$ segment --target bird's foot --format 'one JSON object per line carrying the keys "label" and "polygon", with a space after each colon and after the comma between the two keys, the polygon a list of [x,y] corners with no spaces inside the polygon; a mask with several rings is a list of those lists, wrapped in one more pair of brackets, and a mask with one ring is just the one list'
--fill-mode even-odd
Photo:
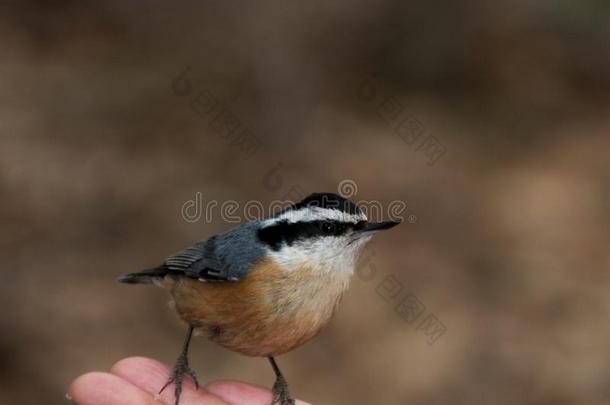
{"label": "bird's foot", "polygon": [[179,401],[182,391],[182,386],[183,380],[185,375],[187,375],[193,380],[198,390],[199,385],[195,371],[190,368],[188,363],[188,359],[186,353],[182,353],[178,359],[172,371],[169,376],[168,380],[158,393],[161,394],[170,384],[175,383],[175,405],[179,405]]}
{"label": "bird's foot", "polygon": [[271,405],[277,405],[275,404],[284,405],[295,405],[295,400],[291,397],[288,389],[288,385],[286,381],[283,377],[278,377],[273,387],[273,399]]}

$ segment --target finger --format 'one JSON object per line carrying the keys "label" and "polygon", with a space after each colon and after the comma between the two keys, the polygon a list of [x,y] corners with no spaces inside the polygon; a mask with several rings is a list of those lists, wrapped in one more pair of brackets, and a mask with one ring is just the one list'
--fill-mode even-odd
{"label": "finger", "polygon": [[130,383],[112,374],[99,372],[91,372],[78,377],[71,385],[68,391],[68,395],[75,404],[82,405],[155,405],[154,397]]}
{"label": "finger", "polygon": [[[111,369],[111,373],[126,380],[137,387],[159,399],[165,404],[172,405],[175,403],[174,393],[175,385],[171,384],[159,395],[159,391],[166,382],[171,371],[168,366],[155,360],[143,357],[131,357],[118,361]],[[180,405],[227,405],[226,402],[211,394],[206,390],[202,388],[196,389],[195,384],[191,381],[189,377],[185,377],[182,386],[183,390],[180,399]]]}
{"label": "finger", "polygon": [[[272,398],[272,394],[270,390],[266,388],[257,385],[249,384],[237,381],[221,380],[212,382],[205,387],[211,393],[223,399],[231,405],[242,405],[246,404],[251,405],[270,405]],[[308,405],[307,403],[297,400],[296,405]]]}

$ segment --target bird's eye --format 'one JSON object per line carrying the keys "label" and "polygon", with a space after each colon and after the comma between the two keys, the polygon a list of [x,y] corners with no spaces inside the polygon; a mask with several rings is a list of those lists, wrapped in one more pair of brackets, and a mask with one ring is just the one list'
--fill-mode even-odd
{"label": "bird's eye", "polygon": [[331,222],[323,222],[322,225],[322,231],[326,234],[332,234],[335,232],[336,228],[335,224]]}

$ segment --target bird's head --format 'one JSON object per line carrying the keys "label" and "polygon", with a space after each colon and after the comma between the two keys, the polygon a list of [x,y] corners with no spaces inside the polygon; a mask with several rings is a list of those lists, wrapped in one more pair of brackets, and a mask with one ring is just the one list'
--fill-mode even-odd
{"label": "bird's head", "polygon": [[370,222],[359,207],[355,203],[336,194],[328,193],[314,193],[279,214],[262,222],[257,234],[260,241],[269,249],[271,256],[287,269],[299,268],[304,265],[324,271],[353,271],[357,258],[364,246],[376,232],[390,228],[400,223],[396,221]]}

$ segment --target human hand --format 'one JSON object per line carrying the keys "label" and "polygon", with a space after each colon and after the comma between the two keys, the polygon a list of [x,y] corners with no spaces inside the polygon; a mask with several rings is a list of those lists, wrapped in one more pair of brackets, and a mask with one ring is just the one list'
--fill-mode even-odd
{"label": "human hand", "polygon": [[[109,373],[99,372],[91,372],[80,376],[73,381],[68,391],[68,398],[77,405],[157,405],[161,404],[174,405],[173,384],[158,395],[158,391],[166,381],[170,371],[169,367],[155,360],[142,357],[131,357],[119,361],[111,369]],[[191,379],[185,378],[183,385],[183,390],[180,400],[180,405],[271,405],[272,395],[269,389],[258,386],[237,381],[219,380],[197,389]],[[297,400],[296,405],[308,405]]]}

